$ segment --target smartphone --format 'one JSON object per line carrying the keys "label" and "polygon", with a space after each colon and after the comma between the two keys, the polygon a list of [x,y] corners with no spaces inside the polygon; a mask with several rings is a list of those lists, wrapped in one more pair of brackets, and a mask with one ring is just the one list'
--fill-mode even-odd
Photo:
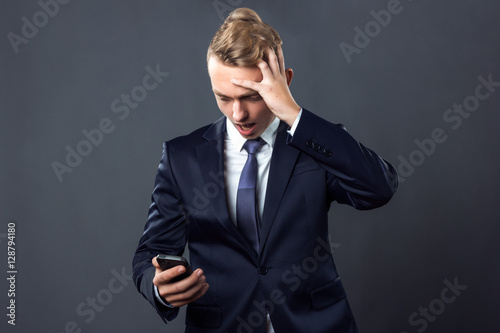
{"label": "smartphone", "polygon": [[191,275],[193,271],[192,270],[186,258],[179,256],[167,255],[161,254],[157,254],[157,261],[163,271],[164,270],[172,268],[176,266],[182,265],[186,268],[186,272],[175,278],[169,282],[176,282],[181,280]]}

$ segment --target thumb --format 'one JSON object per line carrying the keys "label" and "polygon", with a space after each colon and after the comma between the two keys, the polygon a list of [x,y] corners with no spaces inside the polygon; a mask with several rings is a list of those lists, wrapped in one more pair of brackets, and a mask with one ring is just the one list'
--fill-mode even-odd
{"label": "thumb", "polygon": [[156,257],[153,257],[152,262],[153,266],[156,268],[155,271],[155,275],[161,273],[162,271],[158,262],[157,261]]}

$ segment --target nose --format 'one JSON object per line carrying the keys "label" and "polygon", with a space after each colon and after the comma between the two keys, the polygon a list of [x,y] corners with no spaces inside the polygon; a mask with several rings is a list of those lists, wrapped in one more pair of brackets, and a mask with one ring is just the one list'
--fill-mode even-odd
{"label": "nose", "polygon": [[240,100],[236,99],[233,102],[233,120],[237,122],[242,122],[247,117],[247,113],[243,105]]}

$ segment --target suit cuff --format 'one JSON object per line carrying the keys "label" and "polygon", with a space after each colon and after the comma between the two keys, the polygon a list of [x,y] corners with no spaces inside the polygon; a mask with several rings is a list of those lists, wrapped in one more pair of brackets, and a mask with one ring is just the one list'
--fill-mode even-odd
{"label": "suit cuff", "polygon": [[291,128],[287,131],[289,135],[293,136],[298,125],[302,114],[302,108],[301,108],[298,115],[297,115],[296,119],[293,124]]}
{"label": "suit cuff", "polygon": [[169,308],[175,308],[175,307],[166,301],[159,293],[158,289],[156,285],[153,285],[154,291],[155,296],[157,301],[161,304]]}

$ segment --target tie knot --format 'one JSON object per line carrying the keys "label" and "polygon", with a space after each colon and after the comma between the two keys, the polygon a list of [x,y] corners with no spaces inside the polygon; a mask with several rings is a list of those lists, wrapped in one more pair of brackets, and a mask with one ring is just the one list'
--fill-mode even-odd
{"label": "tie knot", "polygon": [[264,141],[259,137],[260,138],[249,140],[247,140],[243,146],[243,147],[248,153],[249,154],[254,154],[261,148],[264,143]]}

